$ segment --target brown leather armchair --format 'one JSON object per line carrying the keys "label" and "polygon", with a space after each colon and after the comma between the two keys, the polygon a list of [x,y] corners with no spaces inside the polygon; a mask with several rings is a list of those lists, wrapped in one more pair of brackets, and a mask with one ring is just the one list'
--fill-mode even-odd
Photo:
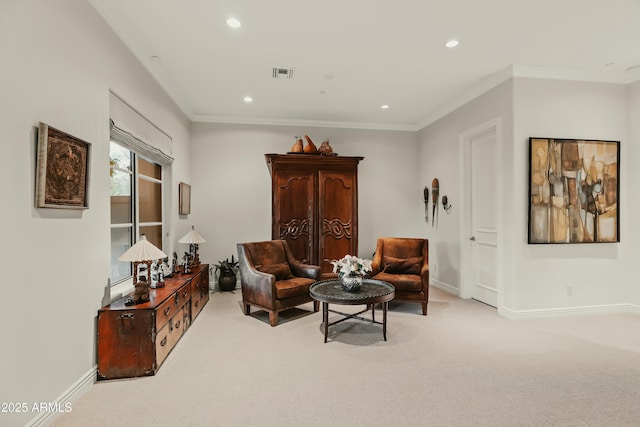
{"label": "brown leather armchair", "polygon": [[428,240],[416,238],[379,238],[372,263],[372,278],[393,284],[396,289],[394,300],[414,301],[422,303],[422,314],[427,315],[429,288]]}
{"label": "brown leather armchair", "polygon": [[313,301],[314,312],[319,310],[319,303],[312,300],[309,290],[310,285],[320,279],[321,270],[319,266],[303,264],[294,259],[286,241],[280,240],[242,243],[237,244],[237,248],[241,279],[241,285],[244,314],[249,315],[251,306],[268,311],[271,326],[277,326],[279,312],[311,301]]}

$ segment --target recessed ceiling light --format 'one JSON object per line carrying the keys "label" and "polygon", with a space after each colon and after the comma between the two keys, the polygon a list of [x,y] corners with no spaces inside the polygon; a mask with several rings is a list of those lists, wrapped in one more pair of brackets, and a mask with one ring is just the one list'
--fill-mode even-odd
{"label": "recessed ceiling light", "polygon": [[161,58],[159,56],[153,55],[155,56],[151,56],[151,60],[154,62],[158,63],[161,62]]}
{"label": "recessed ceiling light", "polygon": [[317,93],[320,95],[325,95],[327,92],[325,90],[321,90]]}
{"label": "recessed ceiling light", "polygon": [[454,39],[450,40],[444,45],[448,48],[453,48],[459,45],[459,41]]}
{"label": "recessed ceiling light", "polygon": [[228,26],[229,26],[232,28],[238,28],[241,26],[241,22],[237,19],[232,17],[230,18],[228,18],[226,22]]}
{"label": "recessed ceiling light", "polygon": [[389,109],[390,107],[389,105],[385,104],[386,105],[382,105],[381,108],[382,109]]}
{"label": "recessed ceiling light", "polygon": [[248,96],[245,96],[243,100],[244,100],[245,103],[251,103],[253,101],[252,97]]}

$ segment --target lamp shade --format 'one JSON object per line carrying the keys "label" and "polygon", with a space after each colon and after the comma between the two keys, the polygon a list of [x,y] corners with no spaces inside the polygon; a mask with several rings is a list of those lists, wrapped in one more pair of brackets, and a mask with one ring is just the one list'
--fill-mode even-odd
{"label": "lamp shade", "polygon": [[119,261],[125,261],[133,262],[146,261],[166,258],[167,255],[147,240],[145,235],[142,235],[139,241],[118,258]]}
{"label": "lamp shade", "polygon": [[179,243],[196,244],[202,243],[207,241],[200,235],[200,234],[196,232],[193,226],[192,225],[192,230],[189,232],[178,241]]}

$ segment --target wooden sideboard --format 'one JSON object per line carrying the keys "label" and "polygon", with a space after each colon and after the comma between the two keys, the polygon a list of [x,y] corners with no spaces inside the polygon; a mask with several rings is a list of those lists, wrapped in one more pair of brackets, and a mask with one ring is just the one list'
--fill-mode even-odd
{"label": "wooden sideboard", "polygon": [[272,179],[272,238],[286,240],[295,258],[302,262],[320,266],[323,278],[333,277],[331,260],[341,258],[348,254],[357,255],[358,247],[358,182],[357,166],[364,157],[329,156],[292,154],[288,155],[272,154],[264,154]]}
{"label": "wooden sideboard", "polygon": [[97,329],[97,379],[101,380],[154,375],[209,299],[209,264],[202,264],[193,268],[191,274],[179,274],[165,280],[165,287],[150,290],[150,302],[129,306],[125,305],[126,296],[98,310]]}

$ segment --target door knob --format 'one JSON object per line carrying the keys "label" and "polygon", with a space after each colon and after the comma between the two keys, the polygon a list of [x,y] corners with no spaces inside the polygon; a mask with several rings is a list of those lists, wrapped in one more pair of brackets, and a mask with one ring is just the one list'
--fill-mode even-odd
{"label": "door knob", "polygon": [[470,241],[475,241],[476,240],[475,236],[471,236],[470,239]]}

